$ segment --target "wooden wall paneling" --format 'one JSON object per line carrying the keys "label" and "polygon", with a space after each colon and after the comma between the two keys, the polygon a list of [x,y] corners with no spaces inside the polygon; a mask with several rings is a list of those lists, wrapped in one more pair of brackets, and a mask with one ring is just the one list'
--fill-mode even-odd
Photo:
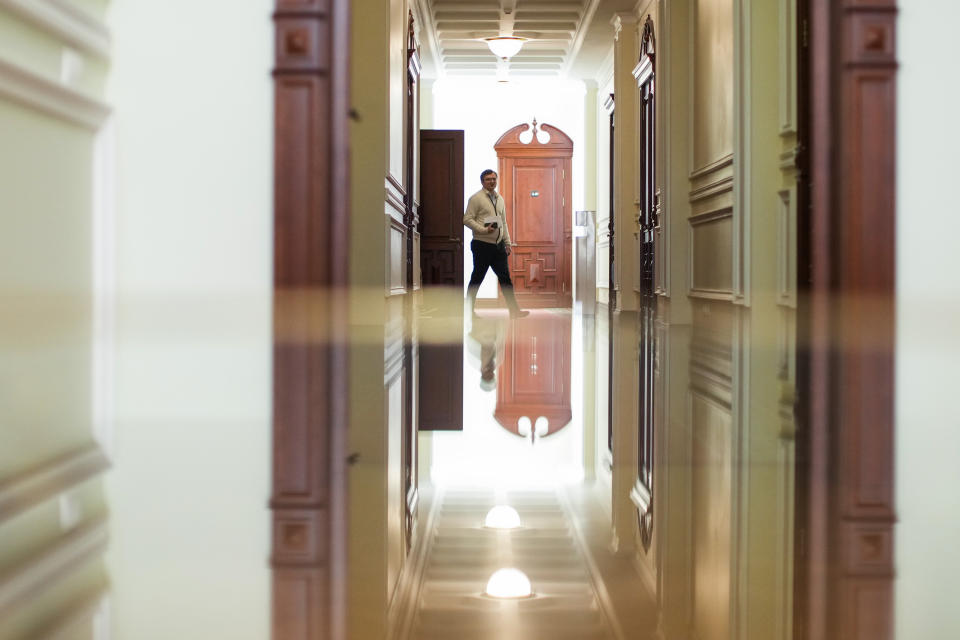
{"label": "wooden wall paneling", "polygon": [[346,638],[346,475],[347,381],[346,306],[343,294],[348,282],[348,182],[347,141],[348,87],[349,3],[345,0],[277,0],[275,14],[275,113],[273,469],[271,506],[273,525],[271,564],[273,569],[272,637],[276,640],[332,640]]}
{"label": "wooden wall paneling", "polygon": [[799,277],[801,349],[798,366],[798,529],[796,631],[797,638],[893,638],[894,578],[893,538],[895,521],[893,459],[894,428],[895,180],[896,61],[895,34],[897,9],[895,0],[846,0],[838,5],[824,0],[810,0],[801,14],[809,22],[810,44],[802,71],[809,111],[801,121],[801,143],[809,144],[808,210],[801,213],[802,258]]}

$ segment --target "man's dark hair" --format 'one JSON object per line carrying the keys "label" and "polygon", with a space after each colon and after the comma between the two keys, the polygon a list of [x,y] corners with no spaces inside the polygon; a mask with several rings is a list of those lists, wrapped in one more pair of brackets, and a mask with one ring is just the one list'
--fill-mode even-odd
{"label": "man's dark hair", "polygon": [[482,182],[486,176],[490,174],[496,174],[496,171],[495,171],[491,169],[486,169],[481,173],[480,178]]}

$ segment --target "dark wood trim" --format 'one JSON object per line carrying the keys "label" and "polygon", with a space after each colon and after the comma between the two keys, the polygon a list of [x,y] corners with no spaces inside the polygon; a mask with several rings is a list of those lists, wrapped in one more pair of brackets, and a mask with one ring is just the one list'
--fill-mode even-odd
{"label": "dark wood trim", "polygon": [[349,0],[276,0],[275,114],[273,414],[272,535],[272,637],[276,640],[339,640],[346,637],[347,519],[346,454],[348,383],[347,306],[343,297],[348,284],[349,210],[348,140],[349,84]]}
{"label": "dark wood trim", "polygon": [[801,107],[801,183],[798,344],[797,538],[796,542],[795,637],[799,639],[893,639],[894,579],[894,374],[895,234],[896,4],[894,0],[805,0],[799,4],[801,94],[808,102]]}
{"label": "dark wood trim", "polygon": [[615,235],[616,231],[615,216],[615,139],[615,94],[610,94],[605,106],[609,111],[608,187],[608,263],[608,291],[607,306],[608,324],[607,419],[607,437],[608,451],[612,453],[613,449],[613,417],[614,395],[613,388],[615,347],[614,324],[617,305],[615,269]]}

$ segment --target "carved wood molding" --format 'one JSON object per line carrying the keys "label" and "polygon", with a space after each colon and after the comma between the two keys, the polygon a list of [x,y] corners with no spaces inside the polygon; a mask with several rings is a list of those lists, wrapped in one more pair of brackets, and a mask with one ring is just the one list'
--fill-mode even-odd
{"label": "carved wood molding", "polygon": [[71,489],[111,467],[109,459],[98,445],[91,444],[12,478],[0,482],[0,524],[17,514]]}
{"label": "carved wood molding", "polygon": [[[511,128],[500,137],[494,145],[498,156],[521,157],[555,157],[559,158],[572,157],[573,153],[573,141],[561,130],[548,124],[540,124],[534,119],[531,124],[524,123]],[[550,138],[548,142],[542,144],[537,137],[538,130],[546,133]],[[529,142],[524,142],[520,134],[533,134]]]}
{"label": "carved wood molding", "polygon": [[18,103],[96,132],[103,126],[111,112],[109,106],[78,91],[65,86],[11,62],[0,59],[0,95]]}
{"label": "carved wood molding", "polygon": [[108,531],[107,520],[103,518],[89,523],[60,538],[38,553],[0,577],[0,613],[22,599],[64,577],[67,573],[83,564],[104,551],[107,544]]}
{"label": "carved wood molding", "polygon": [[61,0],[0,0],[0,8],[7,10],[62,41],[106,61],[110,56],[111,40],[108,28],[103,22]]}
{"label": "carved wood molding", "polygon": [[277,0],[275,14],[275,126],[273,428],[272,532],[273,602],[272,637],[276,640],[339,640],[346,637],[346,608],[343,585],[346,579],[346,443],[348,387],[347,308],[344,291],[348,284],[349,219],[348,102],[349,1],[343,0]]}

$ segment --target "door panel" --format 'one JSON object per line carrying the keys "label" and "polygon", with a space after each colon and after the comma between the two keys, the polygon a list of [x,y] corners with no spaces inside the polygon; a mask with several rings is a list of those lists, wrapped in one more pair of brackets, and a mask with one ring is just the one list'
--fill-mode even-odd
{"label": "door panel", "polygon": [[564,275],[571,266],[565,258],[564,171],[564,159],[529,159],[517,158],[506,160],[511,169],[504,177],[503,192],[508,204],[507,219],[514,247],[510,260],[511,275],[520,306],[543,307],[556,307],[567,306],[563,300],[569,289]]}
{"label": "door panel", "polygon": [[463,424],[463,234],[463,173],[464,131],[422,130],[421,135],[421,204],[419,226],[421,245],[420,253],[424,301],[421,305],[418,380],[419,411],[418,422],[420,430],[463,430]]}
{"label": "door panel", "polygon": [[463,131],[422,130],[421,135],[421,207],[419,228],[421,245],[421,267],[424,286],[438,285],[463,286],[463,172],[464,136]]}

